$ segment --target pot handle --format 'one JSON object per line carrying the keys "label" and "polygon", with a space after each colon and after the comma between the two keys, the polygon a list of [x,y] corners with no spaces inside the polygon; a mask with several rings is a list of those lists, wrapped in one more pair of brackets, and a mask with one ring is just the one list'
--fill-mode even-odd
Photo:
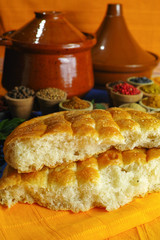
{"label": "pot handle", "polygon": [[0,36],[0,45],[3,46],[11,46],[12,44],[12,40],[10,39],[10,35],[12,35],[15,31],[16,30],[11,30],[13,31],[9,31],[2,34],[4,35]]}

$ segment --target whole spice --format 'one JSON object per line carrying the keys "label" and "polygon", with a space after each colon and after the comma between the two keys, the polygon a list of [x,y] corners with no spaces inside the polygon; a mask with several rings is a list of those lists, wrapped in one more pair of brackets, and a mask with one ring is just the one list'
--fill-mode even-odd
{"label": "whole spice", "polygon": [[121,94],[128,95],[136,95],[140,93],[140,90],[135,87],[134,86],[129,84],[125,82],[126,83],[121,83],[116,85],[113,87],[113,91],[117,92]]}
{"label": "whole spice", "polygon": [[142,87],[141,86],[142,91],[146,92],[144,93],[155,94],[160,94],[160,86],[157,84],[153,84],[151,85],[146,85]]}
{"label": "whole spice", "polygon": [[152,83],[152,80],[151,80],[146,77],[132,77],[134,78],[130,78],[130,82],[137,83],[145,84],[146,83]]}
{"label": "whole spice", "polygon": [[38,91],[36,95],[39,97],[40,97],[46,100],[58,100],[65,99],[66,97],[66,92],[63,91],[63,90],[56,88],[44,88],[46,89],[42,89]]}
{"label": "whole spice", "polygon": [[84,100],[83,100],[76,96],[75,96],[70,99],[70,100],[63,103],[63,107],[65,107],[69,109],[84,109],[89,107],[90,106],[89,103]]}
{"label": "whole spice", "polygon": [[7,93],[9,97],[17,99],[24,99],[35,95],[35,93],[33,89],[28,88],[24,86],[15,86],[14,89],[13,89]]}
{"label": "whole spice", "polygon": [[111,82],[109,85],[109,87],[113,87],[112,88],[116,85],[122,83],[126,83],[123,81],[118,81],[114,82]]}
{"label": "whole spice", "polygon": [[154,108],[160,108],[160,96],[159,95],[155,95],[157,96],[154,96],[142,99],[142,103],[147,106]]}

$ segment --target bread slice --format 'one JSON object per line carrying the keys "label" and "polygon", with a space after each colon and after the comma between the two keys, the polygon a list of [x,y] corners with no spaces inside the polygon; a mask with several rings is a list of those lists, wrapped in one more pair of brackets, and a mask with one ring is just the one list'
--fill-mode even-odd
{"label": "bread slice", "polygon": [[2,179],[0,179],[0,204],[10,207],[19,202],[32,204],[35,203],[48,208],[56,210],[70,210],[74,212],[86,211],[94,207],[103,207],[110,211],[118,208],[132,201],[136,197],[144,196],[148,193],[156,191],[160,191],[160,149],[139,149],[129,150],[121,152],[115,149],[111,149],[95,157],[88,158],[84,161],[78,161],[67,165],[63,164],[52,169],[45,167],[39,172],[27,173],[19,173],[11,167],[7,166],[4,172]]}
{"label": "bread slice", "polygon": [[94,155],[105,151],[113,146],[117,149],[122,150],[132,149],[136,147],[142,147],[151,148],[160,146],[160,119],[157,118],[149,114],[129,109],[112,108],[107,111],[103,110],[59,112],[36,118],[23,123],[15,129],[7,139],[4,145],[4,155],[7,163],[20,172],[31,172],[40,170],[44,166],[51,168],[66,162],[67,163],[79,160],[83,160]]}

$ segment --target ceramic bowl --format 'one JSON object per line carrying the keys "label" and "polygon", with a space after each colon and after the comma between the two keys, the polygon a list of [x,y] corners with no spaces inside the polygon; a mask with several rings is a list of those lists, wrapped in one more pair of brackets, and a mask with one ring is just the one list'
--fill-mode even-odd
{"label": "ceramic bowl", "polygon": [[70,111],[75,110],[73,111],[87,110],[92,110],[93,109],[93,105],[92,102],[85,100],[84,101],[88,103],[89,103],[89,107],[81,109],[73,109],[65,107],[63,105],[64,102],[68,102],[70,100],[65,100],[67,101],[60,102],[59,105],[59,110],[62,111]]}
{"label": "ceramic bowl", "polygon": [[55,100],[45,99],[39,96],[38,97],[36,93],[36,99],[37,97],[39,107],[41,112],[42,112],[42,115],[44,115],[52,113],[59,110],[59,104],[62,100],[63,101],[67,99],[67,92],[64,97],[60,99]]}
{"label": "ceramic bowl", "polygon": [[9,97],[7,93],[5,96],[5,99],[8,105],[9,112],[10,112],[12,117],[19,118],[26,119],[26,120],[30,118],[34,103],[34,96],[23,99],[17,99]]}
{"label": "ceramic bowl", "polygon": [[134,86],[139,87],[137,86],[151,85],[154,83],[153,80],[149,79],[149,82],[144,83],[146,82],[140,82],[142,83],[138,82],[140,83],[132,81],[132,79],[135,79],[140,77],[133,76],[133,77],[128,78],[127,81],[128,83]]}
{"label": "ceramic bowl", "polygon": [[133,95],[126,95],[115,92],[112,89],[110,93],[112,101],[114,106],[119,106],[126,103],[135,103],[141,100],[143,96],[143,94],[141,91],[139,94]]}
{"label": "ceramic bowl", "polygon": [[[141,99],[139,102],[139,104],[147,110],[147,112],[160,112],[160,108],[155,108],[145,105]],[[148,98],[143,98],[143,100],[144,100]]]}

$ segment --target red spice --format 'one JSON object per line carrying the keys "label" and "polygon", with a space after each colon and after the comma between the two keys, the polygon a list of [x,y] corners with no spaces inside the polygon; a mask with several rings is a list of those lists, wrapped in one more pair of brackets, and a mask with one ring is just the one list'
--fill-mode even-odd
{"label": "red spice", "polygon": [[121,94],[128,95],[136,95],[140,93],[140,90],[135,87],[134,86],[127,83],[121,83],[119,84],[118,84],[113,87],[113,91],[117,92]]}

